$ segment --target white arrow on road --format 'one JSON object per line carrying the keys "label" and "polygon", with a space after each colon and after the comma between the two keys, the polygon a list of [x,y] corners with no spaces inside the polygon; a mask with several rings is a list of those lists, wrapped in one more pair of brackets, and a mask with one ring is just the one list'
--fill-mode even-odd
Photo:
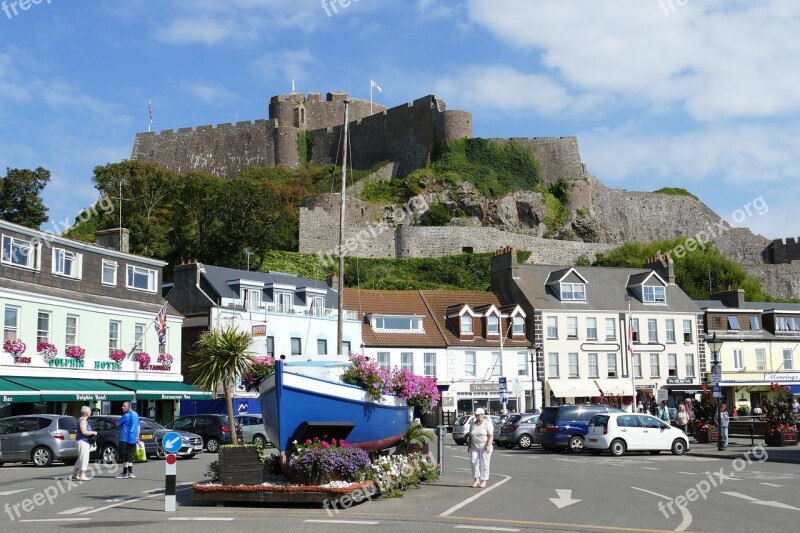
{"label": "white arrow on road", "polygon": [[560,509],[579,502],[583,500],[577,499],[572,499],[572,490],[568,489],[556,489],[557,495],[558,493],[558,498],[549,498],[551,502],[552,502]]}
{"label": "white arrow on road", "polygon": [[756,504],[775,507],[784,509],[800,511],[800,508],[794,507],[790,505],[775,501],[769,501],[759,500],[750,496],[735,492],[724,492],[723,490],[722,494],[744,499]]}
{"label": "white arrow on road", "polygon": [[170,449],[176,444],[181,441],[181,437],[176,437],[172,439],[173,440],[163,442],[163,447],[166,449]]}

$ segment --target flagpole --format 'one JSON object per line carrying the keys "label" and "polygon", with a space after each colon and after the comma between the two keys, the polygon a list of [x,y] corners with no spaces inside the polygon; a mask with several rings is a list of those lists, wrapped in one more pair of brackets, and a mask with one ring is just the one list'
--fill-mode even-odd
{"label": "flagpole", "polygon": [[371,80],[370,85],[370,115],[372,115],[373,111],[373,80]]}
{"label": "flagpole", "polygon": [[632,412],[636,412],[637,406],[636,380],[635,357],[633,350],[632,335],[631,301],[628,297],[628,336],[629,342],[627,343],[630,354],[631,370],[631,375],[633,392],[632,401]]}

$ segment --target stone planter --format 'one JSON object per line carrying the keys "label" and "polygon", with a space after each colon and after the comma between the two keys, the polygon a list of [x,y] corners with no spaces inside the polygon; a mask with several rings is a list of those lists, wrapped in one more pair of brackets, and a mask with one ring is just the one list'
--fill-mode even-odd
{"label": "stone planter", "polygon": [[257,449],[252,446],[220,447],[218,456],[219,464],[219,475],[220,483],[224,485],[260,485],[263,481],[263,465],[259,459],[259,455]]}
{"label": "stone planter", "polygon": [[719,438],[719,434],[717,430],[708,430],[710,429],[700,430],[699,425],[695,425],[693,432],[694,437],[697,442],[702,443],[710,443],[717,442]]}
{"label": "stone planter", "polygon": [[774,432],[765,432],[765,444],[768,446],[784,446],[797,445],[797,432],[785,432],[778,431]]}

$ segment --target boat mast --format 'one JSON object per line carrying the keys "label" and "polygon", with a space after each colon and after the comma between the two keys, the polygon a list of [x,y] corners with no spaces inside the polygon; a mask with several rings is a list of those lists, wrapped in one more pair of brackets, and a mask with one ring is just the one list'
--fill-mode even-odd
{"label": "boat mast", "polygon": [[345,110],[343,144],[343,157],[341,187],[340,200],[340,214],[338,238],[338,257],[339,261],[338,270],[338,286],[337,331],[337,354],[342,354],[343,350],[343,316],[344,308],[343,304],[344,292],[344,253],[343,238],[345,219],[345,200],[346,180],[348,141],[349,101],[345,100]]}

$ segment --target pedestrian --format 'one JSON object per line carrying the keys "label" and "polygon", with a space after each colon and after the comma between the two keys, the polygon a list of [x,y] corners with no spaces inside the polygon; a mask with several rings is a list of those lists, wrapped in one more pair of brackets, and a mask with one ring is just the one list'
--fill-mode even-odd
{"label": "pedestrian", "polygon": [[800,404],[797,399],[798,398],[794,398],[792,404],[792,412],[795,414],[800,414]]}
{"label": "pedestrian", "polygon": [[490,461],[491,455],[493,448],[493,427],[491,422],[485,415],[485,411],[482,407],[475,410],[475,420],[470,424],[469,439],[469,448],[474,480],[472,487],[484,488],[489,477]]}
{"label": "pedestrian", "polygon": [[140,426],[139,415],[131,407],[130,402],[126,401],[122,407],[123,414],[117,422],[120,429],[120,439],[119,448],[123,471],[120,475],[116,476],[117,479],[124,479],[135,478],[132,468],[134,455],[136,446],[140,439]]}
{"label": "pedestrian", "polygon": [[762,413],[762,411],[761,407],[757,404],[753,407],[752,414],[754,416],[760,417]]}
{"label": "pedestrian", "polygon": [[96,437],[97,432],[93,430],[87,419],[91,414],[91,409],[87,406],[81,407],[81,414],[76,438],[78,446],[78,458],[76,462],[72,477],[73,480],[82,481],[87,481],[91,479],[85,476],[88,466],[92,437]]}
{"label": "pedestrian", "polygon": [[675,422],[677,427],[681,429],[685,434],[687,433],[688,421],[688,416],[684,404],[679,404],[677,412]]}
{"label": "pedestrian", "polygon": [[729,416],[726,403],[722,403],[720,409],[721,413],[715,414],[715,419],[718,423],[724,450],[728,447],[728,438]]}
{"label": "pedestrian", "polygon": [[640,399],[637,404],[637,413],[644,413],[644,407]]}
{"label": "pedestrian", "polygon": [[668,423],[670,420],[669,413],[666,401],[662,401],[657,411],[656,416],[660,419]]}

